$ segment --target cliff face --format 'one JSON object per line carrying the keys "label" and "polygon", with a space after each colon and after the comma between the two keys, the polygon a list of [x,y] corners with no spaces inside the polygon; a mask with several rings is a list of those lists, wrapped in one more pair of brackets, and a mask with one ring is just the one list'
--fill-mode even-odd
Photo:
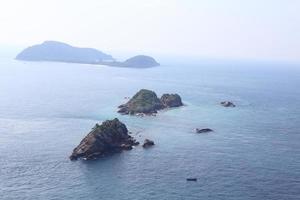
{"label": "cliff face", "polygon": [[112,120],[108,120],[104,122],[100,125],[96,124],[94,128],[87,135],[73,151],[70,157],[71,160],[75,160],[79,158],[90,159],[94,159],[98,157],[117,152],[124,150],[131,150],[133,145],[138,145],[138,142],[134,141],[136,140],[129,135],[128,136],[128,131],[126,125],[121,122],[116,118]]}
{"label": "cliff face", "polygon": [[159,99],[156,94],[156,93],[150,90],[143,89],[138,92],[125,104],[119,106],[119,110],[118,112],[122,114],[131,114],[129,115],[138,114],[148,114],[157,113],[157,111],[165,108],[178,107],[183,105],[181,99],[181,97],[177,94],[163,94],[161,98]]}

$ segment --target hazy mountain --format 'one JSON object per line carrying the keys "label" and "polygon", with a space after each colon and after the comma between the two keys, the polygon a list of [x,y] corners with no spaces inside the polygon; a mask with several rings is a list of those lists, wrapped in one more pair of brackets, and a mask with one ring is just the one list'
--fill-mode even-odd
{"label": "hazy mountain", "polygon": [[128,59],[122,64],[126,67],[153,67],[161,65],[153,58],[149,56],[142,55],[138,55]]}
{"label": "hazy mountain", "polygon": [[110,55],[104,53],[98,50],[91,48],[81,48],[72,46],[61,42],[53,41],[45,41],[44,43],[32,46],[25,49],[20,53],[16,57],[17,60],[34,61],[45,61],[68,62],[75,63],[98,64],[111,66],[118,67],[122,67],[143,68],[159,66],[159,63],[155,61],[155,59],[149,56],[141,55],[135,56],[126,60],[125,62],[121,62],[117,61]]}
{"label": "hazy mountain", "polygon": [[81,48],[72,46],[61,42],[53,41],[45,41],[44,43],[37,45],[32,46],[25,49],[20,53],[16,57],[17,60],[36,61],[55,61],[64,62],[85,63],[94,63],[96,64],[105,61],[114,61],[113,57],[98,50],[91,48]]}

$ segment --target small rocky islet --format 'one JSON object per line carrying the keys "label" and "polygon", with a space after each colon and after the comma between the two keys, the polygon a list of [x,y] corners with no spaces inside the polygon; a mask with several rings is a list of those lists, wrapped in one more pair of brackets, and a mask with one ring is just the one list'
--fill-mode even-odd
{"label": "small rocky islet", "polygon": [[205,128],[199,129],[201,128],[196,128],[195,131],[197,133],[206,133],[213,132],[213,130],[209,128]]}
{"label": "small rocky islet", "polygon": [[143,144],[143,148],[148,148],[154,145],[155,145],[154,141],[147,139],[146,138]]}
{"label": "small rocky islet", "polygon": [[233,102],[229,101],[222,101],[220,104],[224,107],[236,107],[236,106]]}
{"label": "small rocky islet", "polygon": [[127,128],[125,124],[120,121],[116,118],[112,120],[108,120],[104,121],[101,125],[97,124],[93,127],[91,131],[85,136],[77,147],[73,151],[70,157],[70,160],[76,160],[80,158],[87,160],[95,159],[103,156],[119,152],[123,150],[131,150],[135,146],[140,144],[131,136],[130,136]]}
{"label": "small rocky islet", "polygon": [[157,96],[155,92],[150,90],[144,89],[142,89],[134,95],[127,103],[123,104],[118,107],[119,108],[118,113],[126,115],[149,115],[157,113],[157,111],[167,108],[171,108],[183,106],[183,104],[181,98],[178,94],[163,94],[160,99]]}

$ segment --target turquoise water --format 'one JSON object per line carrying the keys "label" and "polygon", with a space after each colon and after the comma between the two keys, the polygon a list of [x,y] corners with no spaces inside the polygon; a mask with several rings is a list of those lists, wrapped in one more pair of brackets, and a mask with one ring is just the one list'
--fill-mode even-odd
{"label": "turquoise water", "polygon": [[[199,199],[216,200],[233,199],[250,200],[273,199],[295,200],[300,199],[300,66],[293,65],[252,62],[224,61],[197,61],[186,63],[164,61],[161,67],[139,70],[87,65],[39,62],[20,62],[5,58],[0,58],[0,199],[39,199],[43,200],[62,199],[81,199],[124,200],[157,199],[164,200]],[[96,161],[69,161],[68,157],[73,149],[96,123],[114,117],[120,118],[140,142],[145,138],[153,139],[157,145],[147,150],[139,147],[132,150]],[[162,112],[156,117],[137,117],[121,116],[116,113],[117,106],[123,103],[126,96],[131,96],[141,88],[153,89],[160,95],[167,92],[180,94],[187,106]],[[219,106],[219,101],[230,100],[238,104],[235,109],[227,109]],[[194,134],[194,128],[208,128],[216,130],[209,134]],[[198,182],[185,182],[188,177],[198,177]]]}

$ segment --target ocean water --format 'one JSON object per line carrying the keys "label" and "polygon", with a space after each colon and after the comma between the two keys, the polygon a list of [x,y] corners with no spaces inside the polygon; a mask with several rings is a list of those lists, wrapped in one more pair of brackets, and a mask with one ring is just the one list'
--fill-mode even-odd
{"label": "ocean water", "polygon": [[[9,200],[19,199],[52,200],[56,199],[123,200],[159,199],[164,200],[200,199],[213,200],[296,200],[300,198],[300,66],[284,63],[202,60],[185,63],[165,60],[161,67],[146,69],[128,69],[78,64],[71,64],[44,62],[20,62],[3,56],[0,60],[0,199]],[[70,161],[68,157],[74,148],[96,123],[116,117],[124,122],[137,140],[142,141],[146,138],[153,139],[156,144],[153,148],[145,150],[140,146],[132,150],[94,161]],[[131,96],[141,88],[153,89],[159,96],[163,93],[179,93],[186,106],[161,112],[155,117],[122,116],[116,113],[117,107],[125,101],[124,97]],[[224,100],[230,100],[237,104],[236,108],[223,108],[218,103]],[[215,132],[207,134],[194,134],[194,128],[212,128]],[[185,182],[188,177],[198,178],[198,182]]]}

